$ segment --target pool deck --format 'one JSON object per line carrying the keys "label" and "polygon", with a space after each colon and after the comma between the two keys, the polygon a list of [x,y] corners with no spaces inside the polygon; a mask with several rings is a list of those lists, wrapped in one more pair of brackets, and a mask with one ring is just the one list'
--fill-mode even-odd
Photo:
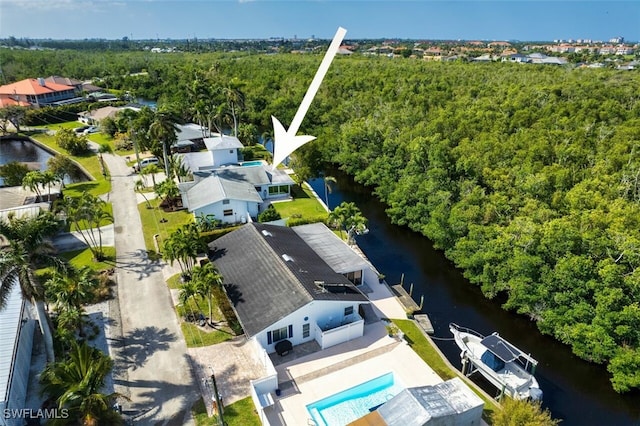
{"label": "pool deck", "polygon": [[[322,350],[311,353],[276,366],[281,396],[273,395],[274,405],[264,410],[270,425],[303,425],[314,424],[307,410],[306,405],[392,371],[396,378],[406,387],[433,385],[443,381],[409,346],[406,341],[388,337],[383,320],[366,325],[362,337]],[[374,306],[376,313],[383,318],[405,318],[405,312],[386,284],[370,284],[372,292],[367,294]]]}

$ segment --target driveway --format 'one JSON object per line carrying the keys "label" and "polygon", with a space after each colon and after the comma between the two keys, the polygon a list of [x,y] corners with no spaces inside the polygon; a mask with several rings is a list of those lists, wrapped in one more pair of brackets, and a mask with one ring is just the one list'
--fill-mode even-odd
{"label": "driveway", "polygon": [[102,154],[111,173],[112,190],[108,197],[113,204],[115,246],[117,253],[116,261],[117,299],[110,309],[110,341],[114,362],[114,382],[116,391],[128,396],[131,400],[123,404],[123,412],[138,424],[168,425],[193,424],[189,408],[197,397],[197,390],[191,370],[186,347],[171,301],[169,290],[164,281],[162,271],[163,263],[148,260],[133,184],[138,178],[126,164],[123,158],[110,154]]}

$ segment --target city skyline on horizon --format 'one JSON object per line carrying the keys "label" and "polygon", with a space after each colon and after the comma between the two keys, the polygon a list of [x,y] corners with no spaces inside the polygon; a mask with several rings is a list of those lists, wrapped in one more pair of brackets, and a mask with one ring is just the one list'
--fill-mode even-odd
{"label": "city skyline on horizon", "polygon": [[469,1],[465,0],[433,1],[308,0],[282,1],[257,0],[221,1],[192,0],[184,2],[160,0],[113,1],[109,0],[0,0],[0,38],[76,40],[93,39],[170,40],[209,39],[228,40],[311,39],[331,39],[339,25],[347,29],[346,40],[375,39],[438,40],[513,40],[520,41],[589,40],[606,42],[615,37],[624,37],[626,43],[640,41],[640,0],[594,1],[583,0],[549,1],[522,0],[508,1]]}

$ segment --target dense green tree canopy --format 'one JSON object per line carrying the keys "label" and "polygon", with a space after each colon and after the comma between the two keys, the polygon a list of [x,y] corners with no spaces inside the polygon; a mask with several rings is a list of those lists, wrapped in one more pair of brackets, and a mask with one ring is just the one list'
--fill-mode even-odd
{"label": "dense green tree canopy", "polygon": [[[390,219],[430,238],[487,297],[503,299],[505,308],[532,318],[542,331],[569,345],[579,357],[608,365],[614,388],[620,392],[640,387],[637,372],[640,356],[640,96],[640,72],[494,63],[429,63],[412,59],[354,56],[335,59],[299,130],[318,138],[293,154],[305,170],[316,171],[325,161],[333,162],[367,186],[387,205]],[[242,81],[243,107],[233,109],[239,129],[248,124],[255,126],[255,134],[269,135],[272,114],[286,125],[291,121],[321,59],[321,53],[306,55],[193,54],[104,53],[81,61],[70,51],[54,58],[52,52],[10,52],[2,66],[18,76],[19,70],[81,78],[102,76],[101,84],[115,90],[128,90],[172,108],[182,120],[216,124],[230,131],[233,125],[224,89]]]}

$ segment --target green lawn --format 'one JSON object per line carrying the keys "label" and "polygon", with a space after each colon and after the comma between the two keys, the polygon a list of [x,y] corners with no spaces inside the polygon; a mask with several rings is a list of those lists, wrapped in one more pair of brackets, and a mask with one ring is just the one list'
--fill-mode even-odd
{"label": "green lawn", "polygon": [[150,201],[152,208],[148,208],[145,202],[139,204],[138,207],[143,228],[146,247],[149,253],[156,253],[153,235],[158,234],[158,241],[160,250],[162,250],[163,241],[175,230],[185,224],[193,222],[193,215],[186,210],[187,209],[173,212],[165,212],[159,208],[160,200],[156,199]]}
{"label": "green lawn", "polygon": [[327,218],[328,214],[309,189],[305,187],[301,188],[295,184],[292,188],[293,201],[289,201],[277,202],[272,204],[281,216],[283,218],[317,218],[320,220],[324,220]]}
{"label": "green lawn", "polygon": [[[93,152],[89,152],[80,156],[69,156],[81,166],[95,180],[87,182],[83,182],[67,185],[66,190],[73,190],[77,187],[81,188],[77,192],[87,191],[95,195],[100,195],[110,192],[111,188],[110,180],[102,176],[102,173],[98,157]],[[59,153],[70,155],[56,143],[54,136],[45,134],[37,134],[30,137],[37,141]],[[63,123],[47,127],[50,129],[57,129],[70,123]]]}
{"label": "green lawn", "polygon": [[[223,414],[226,426],[260,426],[261,422],[255,410],[251,397],[247,397],[223,408],[224,410]],[[209,417],[203,401],[201,398],[192,408],[192,412],[197,426],[203,426],[218,425],[216,417]]]}
{"label": "green lawn", "polygon": [[103,246],[103,251],[106,256],[105,261],[98,262],[93,259],[93,255],[90,249],[86,248],[86,249],[67,252],[61,254],[61,257],[68,260],[72,265],[76,267],[88,266],[96,271],[100,271],[106,269],[113,268],[116,256],[116,252],[115,247],[107,246]]}
{"label": "green lawn", "polygon": [[459,375],[457,371],[451,369],[444,361],[438,351],[435,350],[432,345],[418,328],[416,324],[412,321],[407,319],[392,319],[393,323],[404,333],[405,338],[409,345],[444,381],[456,377],[460,377],[468,383],[470,387],[485,403],[483,411],[483,418],[487,423],[491,424],[490,419],[494,412],[499,409],[498,405],[493,399],[487,398],[484,394],[477,391],[475,386],[467,379]]}
{"label": "green lawn", "polygon": [[218,330],[207,327],[207,331],[203,331],[195,324],[187,322],[181,322],[181,329],[184,336],[187,347],[202,347],[217,344],[235,337],[229,330]]}

